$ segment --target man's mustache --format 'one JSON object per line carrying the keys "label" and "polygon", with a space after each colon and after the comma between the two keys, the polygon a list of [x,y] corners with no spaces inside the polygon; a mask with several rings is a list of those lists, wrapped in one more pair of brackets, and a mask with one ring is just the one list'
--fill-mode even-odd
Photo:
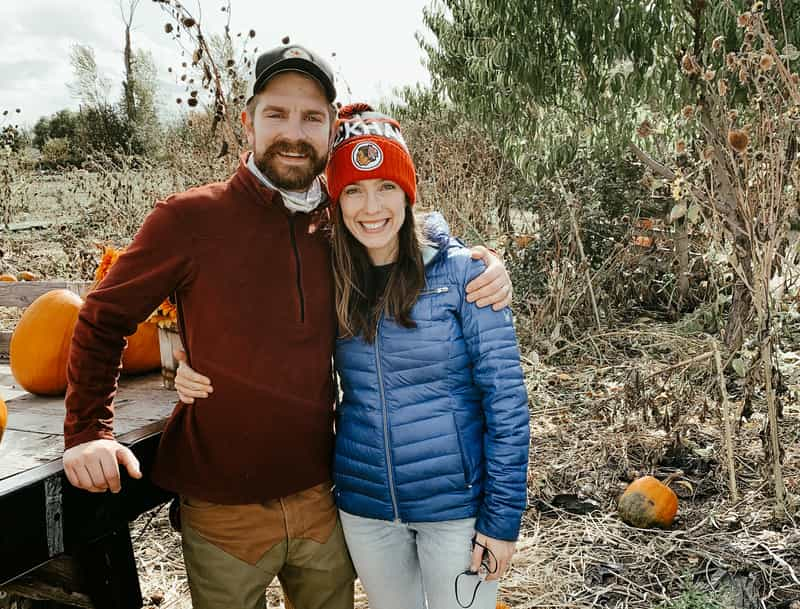
{"label": "man's mustache", "polygon": [[302,141],[294,142],[280,141],[271,145],[265,152],[265,156],[272,157],[278,154],[286,153],[293,154],[301,154],[312,158],[316,158],[316,152],[309,142]]}

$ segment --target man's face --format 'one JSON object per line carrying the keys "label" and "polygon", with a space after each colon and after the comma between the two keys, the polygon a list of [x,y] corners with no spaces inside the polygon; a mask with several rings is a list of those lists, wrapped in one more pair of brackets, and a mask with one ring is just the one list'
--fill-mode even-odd
{"label": "man's face", "polygon": [[243,115],[248,142],[253,151],[255,164],[274,185],[286,190],[305,190],[311,185],[315,177],[324,171],[327,162],[331,124],[329,106],[322,87],[316,80],[298,72],[285,72],[270,79],[264,89],[256,96],[253,116]]}

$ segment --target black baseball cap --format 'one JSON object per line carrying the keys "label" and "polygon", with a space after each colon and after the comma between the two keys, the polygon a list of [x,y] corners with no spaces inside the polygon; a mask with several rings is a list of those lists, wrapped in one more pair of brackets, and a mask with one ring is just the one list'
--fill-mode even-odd
{"label": "black baseball cap", "polygon": [[248,101],[264,88],[269,79],[278,74],[289,71],[295,71],[303,73],[316,79],[324,89],[328,102],[333,102],[336,97],[336,91],[333,83],[334,77],[331,67],[318,55],[299,45],[287,45],[274,48],[261,54],[256,61],[252,79],[248,88]]}

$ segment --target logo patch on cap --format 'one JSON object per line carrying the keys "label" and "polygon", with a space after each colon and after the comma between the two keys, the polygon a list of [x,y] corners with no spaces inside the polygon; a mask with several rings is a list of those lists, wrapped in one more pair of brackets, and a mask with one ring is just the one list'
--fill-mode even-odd
{"label": "logo patch on cap", "polygon": [[368,171],[377,168],[382,164],[384,156],[381,148],[375,143],[371,141],[367,141],[358,144],[353,150],[352,155],[352,162],[354,167],[359,170]]}
{"label": "logo patch on cap", "polygon": [[294,47],[286,50],[283,54],[283,59],[298,58],[304,59],[308,61],[312,61],[310,55],[302,49]]}

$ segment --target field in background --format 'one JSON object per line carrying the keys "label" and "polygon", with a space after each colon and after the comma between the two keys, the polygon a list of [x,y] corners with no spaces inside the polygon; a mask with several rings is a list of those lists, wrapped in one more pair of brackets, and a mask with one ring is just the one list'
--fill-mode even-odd
{"label": "field in background", "polygon": [[[800,318],[796,293],[787,292],[779,362],[783,401],[781,430],[789,514],[781,523],[772,517],[772,488],[762,442],[766,416],[761,393],[746,392],[744,379],[729,378],[728,390],[739,413],[735,439],[735,463],[741,501],[732,505],[727,487],[715,373],[707,362],[682,364],[708,352],[713,307],[699,299],[695,309],[672,321],[668,311],[653,305],[654,281],[664,281],[671,253],[669,235],[652,229],[650,248],[637,246],[635,219],[595,225],[594,230],[606,232],[612,254],[595,270],[592,281],[604,310],[601,328],[594,327],[592,309],[569,229],[563,237],[561,259],[541,246],[561,225],[531,204],[509,204],[510,231],[502,233],[495,200],[503,195],[503,175],[470,164],[478,162],[470,155],[450,172],[426,170],[425,159],[419,159],[423,202],[444,212],[456,232],[471,241],[486,240],[502,251],[517,285],[515,312],[531,406],[532,443],[528,510],[512,571],[502,585],[502,596],[513,608],[614,606],[621,607],[793,607],[800,598],[800,534],[794,520],[800,495],[800,366]],[[156,199],[199,182],[213,172],[223,177],[230,167],[230,159],[193,172],[175,165],[147,168],[124,166],[55,172],[20,169],[14,205],[0,241],[2,272],[30,270],[42,278],[90,278],[100,255],[95,243],[126,244]],[[180,538],[169,530],[165,508],[136,520],[133,531],[145,595],[152,607],[189,607],[188,594],[181,561]],[[678,469],[685,473],[674,487],[681,501],[678,521],[670,531],[642,531],[623,525],[616,515],[615,500],[632,478],[649,473],[661,478]],[[276,586],[269,593],[270,607],[280,607],[280,592]],[[10,326],[15,314],[3,310],[0,324]],[[590,234],[593,228],[584,218],[580,228]],[[357,606],[368,606],[360,591]],[[560,272],[572,280],[558,282]]]}

